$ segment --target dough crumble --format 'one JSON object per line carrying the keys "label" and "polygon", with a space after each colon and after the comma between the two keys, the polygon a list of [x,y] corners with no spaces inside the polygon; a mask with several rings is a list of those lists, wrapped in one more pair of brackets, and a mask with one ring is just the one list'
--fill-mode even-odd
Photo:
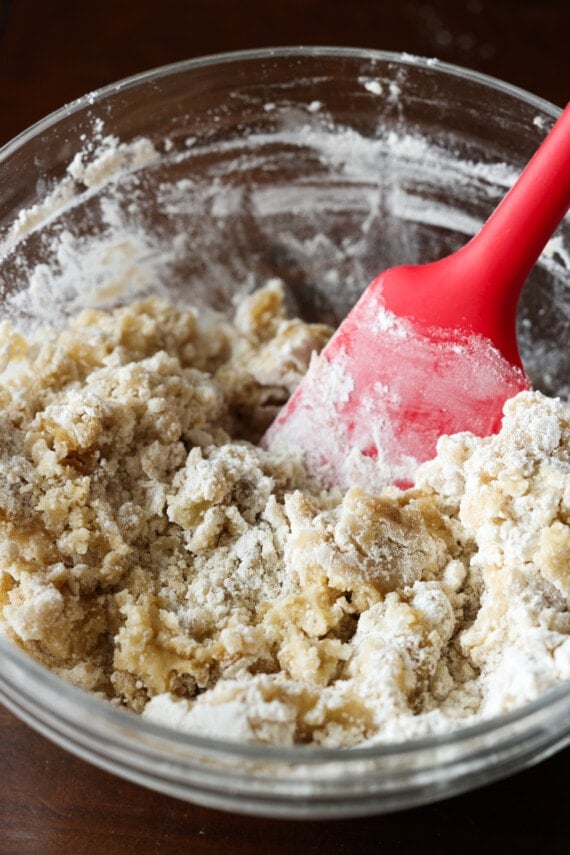
{"label": "dough crumble", "polygon": [[326,490],[306,476],[301,460],[282,452],[267,452],[256,444],[305,373],[312,353],[322,349],[332,330],[285,317],[281,285],[274,280],[238,305],[233,321],[207,319],[154,297],[111,311],[85,310],[64,330],[26,340],[5,322],[2,328],[0,398],[0,627],[13,641],[62,678],[148,718],[197,733],[285,746],[308,743],[340,748],[442,732],[512,709],[570,677],[570,412],[567,404],[532,391],[508,401],[500,433],[482,440],[466,433],[440,439],[437,457],[421,467],[411,490]]}

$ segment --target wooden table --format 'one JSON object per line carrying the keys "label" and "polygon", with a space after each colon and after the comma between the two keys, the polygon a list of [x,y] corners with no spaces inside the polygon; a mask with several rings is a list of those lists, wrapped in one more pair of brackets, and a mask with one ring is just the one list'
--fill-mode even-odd
{"label": "wooden table", "polygon": [[[72,98],[133,73],[192,56],[235,49],[288,44],[317,44],[366,46],[433,56],[503,78],[563,107],[569,96],[570,70],[570,0],[301,0],[56,0],[0,0],[0,144]],[[490,852],[567,853],[569,844],[568,775],[570,749],[515,777],[460,797],[403,813],[360,820],[316,822],[285,822],[242,817],[185,804],[125,782],[79,761],[28,729],[0,707],[0,855],[49,855],[179,853],[242,855],[249,853],[407,853]]]}

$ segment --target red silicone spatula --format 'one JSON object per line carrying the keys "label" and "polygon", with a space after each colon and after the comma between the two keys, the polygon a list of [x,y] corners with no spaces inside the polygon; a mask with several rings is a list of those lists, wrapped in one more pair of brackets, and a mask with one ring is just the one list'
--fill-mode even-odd
{"label": "red silicone spatula", "polygon": [[302,451],[307,469],[327,485],[365,483],[376,490],[389,483],[405,486],[412,483],[418,464],[434,456],[439,436],[467,430],[483,437],[499,429],[504,401],[530,385],[521,363],[516,340],[516,309],[522,286],[545,245],[570,206],[570,103],[510,191],[476,236],[460,250],[447,258],[421,266],[401,266],[386,271],[372,282],[319,356],[313,358],[309,371],[262,440],[265,447],[285,446]]}

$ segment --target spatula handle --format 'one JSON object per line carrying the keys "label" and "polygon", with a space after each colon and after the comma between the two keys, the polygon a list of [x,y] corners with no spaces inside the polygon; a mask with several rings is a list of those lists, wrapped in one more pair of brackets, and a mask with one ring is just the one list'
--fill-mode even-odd
{"label": "spatula handle", "polygon": [[490,217],[469,247],[476,255],[476,262],[482,272],[486,272],[491,290],[501,289],[516,302],[525,281],[549,239],[563,218],[570,205],[570,103],[563,112],[516,182]]}
{"label": "spatula handle", "polygon": [[436,263],[441,281],[437,311],[442,327],[461,327],[461,319],[465,319],[465,328],[491,340],[507,360],[514,365],[521,365],[516,333],[517,306],[523,285],[545,246],[570,206],[570,103],[568,105],[512,187],[475,237],[456,253]]}

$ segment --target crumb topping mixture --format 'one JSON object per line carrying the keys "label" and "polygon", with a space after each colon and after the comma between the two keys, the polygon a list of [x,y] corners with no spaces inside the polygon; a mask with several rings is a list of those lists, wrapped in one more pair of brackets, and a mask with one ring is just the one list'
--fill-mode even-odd
{"label": "crumb topping mixture", "polygon": [[194,732],[286,746],[301,743],[347,746],[442,732],[519,706],[570,676],[570,411],[567,405],[530,391],[508,401],[500,434],[482,439],[464,433],[440,439],[437,457],[420,468],[414,489],[326,491],[307,477],[301,461],[288,453],[262,451],[257,442],[304,374],[312,352],[321,350],[331,330],[285,317],[280,284],[273,281],[238,305],[233,321],[209,319],[153,298],[108,312],[89,310],[78,315],[65,330],[26,340],[5,322],[0,332],[0,630],[60,677],[147,717]]}

